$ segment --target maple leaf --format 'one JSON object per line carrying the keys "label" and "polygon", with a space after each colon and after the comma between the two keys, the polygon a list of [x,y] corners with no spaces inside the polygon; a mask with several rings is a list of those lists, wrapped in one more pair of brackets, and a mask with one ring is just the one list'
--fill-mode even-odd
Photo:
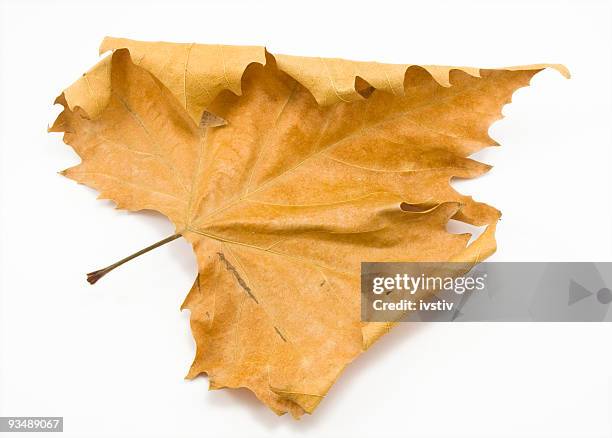
{"label": "maple leaf", "polygon": [[[501,116],[501,107],[542,68],[467,71],[447,69],[450,87],[442,86],[431,71],[417,66],[405,67],[401,93],[368,86],[363,76],[378,84],[368,72],[376,66],[353,68],[333,85],[353,83],[353,93],[307,79],[317,77],[310,60],[305,59],[301,82],[285,72],[299,61],[267,54],[265,66],[242,57],[241,87],[217,85],[215,97],[189,107],[190,95],[175,79],[179,73],[156,73],[134,64],[127,49],[116,49],[104,64],[110,84],[96,101],[94,117],[64,93],[57,100],[65,107],[51,130],[65,132],[64,139],[83,158],[80,164],[63,172],[68,177],[94,188],[126,210],[155,209],[168,217],[192,245],[198,261],[199,273],[182,307],[191,311],[191,326],[198,350],[187,377],[208,374],[211,388],[246,387],[278,414],[289,412],[296,417],[314,410],[344,368],[391,327],[392,323],[363,323],[360,319],[360,263],[364,261],[481,261],[495,250],[494,229],[500,214],[496,209],[455,192],[449,184],[451,177],[470,178],[483,174],[490,167],[466,157],[495,142],[486,134],[490,124]],[[489,227],[477,240],[468,246],[470,234],[450,234],[445,227],[450,218]],[[400,86],[388,80],[392,91]]]}

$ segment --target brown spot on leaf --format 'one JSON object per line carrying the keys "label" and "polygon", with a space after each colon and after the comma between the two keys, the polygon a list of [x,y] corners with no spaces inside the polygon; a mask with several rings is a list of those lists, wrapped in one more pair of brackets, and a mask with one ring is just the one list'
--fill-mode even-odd
{"label": "brown spot on leaf", "polygon": [[274,329],[281,339],[285,342],[287,342],[287,340],[283,335],[281,331],[275,326],[274,325]]}
{"label": "brown spot on leaf", "polygon": [[218,252],[219,259],[223,262],[227,271],[233,274],[238,283],[256,303],[260,304],[253,294],[250,288],[246,283],[237,270],[226,258],[222,252]]}

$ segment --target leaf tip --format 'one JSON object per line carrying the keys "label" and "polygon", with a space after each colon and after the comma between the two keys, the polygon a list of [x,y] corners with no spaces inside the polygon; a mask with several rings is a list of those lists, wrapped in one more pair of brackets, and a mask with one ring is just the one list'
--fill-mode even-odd
{"label": "leaf tip", "polygon": [[571,78],[571,74],[569,70],[565,65],[561,64],[553,64],[549,66],[559,72],[564,78],[569,79]]}

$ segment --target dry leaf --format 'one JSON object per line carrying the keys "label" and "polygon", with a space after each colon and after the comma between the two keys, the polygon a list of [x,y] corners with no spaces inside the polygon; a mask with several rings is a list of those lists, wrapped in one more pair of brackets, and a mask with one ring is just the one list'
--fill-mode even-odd
{"label": "dry leaf", "polygon": [[[269,55],[257,48],[224,48],[225,59],[211,46],[142,43],[107,38],[102,49],[118,49],[57,99],[65,108],[51,130],[65,132],[64,139],[82,157],[82,163],[63,172],[68,177],[90,186],[125,210],[153,209],[166,215],[193,245],[200,272],[184,303],[191,312],[191,326],[198,349],[188,377],[208,373],[211,388],[246,387],[274,411],[299,416],[314,410],[346,365],[386,332],[392,324],[360,322],[360,262],[365,261],[481,261],[495,250],[494,230],[499,211],[454,191],[448,183],[451,177],[471,178],[486,172],[490,167],[466,157],[495,142],[486,134],[491,123],[501,116],[501,107],[544,66],[495,70],[427,68]],[[468,247],[469,234],[449,234],[445,226],[450,218],[488,227],[479,238]]]}

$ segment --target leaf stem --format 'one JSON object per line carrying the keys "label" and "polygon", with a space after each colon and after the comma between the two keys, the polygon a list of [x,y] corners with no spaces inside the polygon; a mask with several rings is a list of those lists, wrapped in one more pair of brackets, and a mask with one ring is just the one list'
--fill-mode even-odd
{"label": "leaf stem", "polygon": [[174,234],[151,245],[125,258],[102,269],[91,272],[87,274],[87,281],[92,285],[96,283],[102,277],[116,268],[129,261],[152,250],[157,248],[181,237],[181,234]]}

